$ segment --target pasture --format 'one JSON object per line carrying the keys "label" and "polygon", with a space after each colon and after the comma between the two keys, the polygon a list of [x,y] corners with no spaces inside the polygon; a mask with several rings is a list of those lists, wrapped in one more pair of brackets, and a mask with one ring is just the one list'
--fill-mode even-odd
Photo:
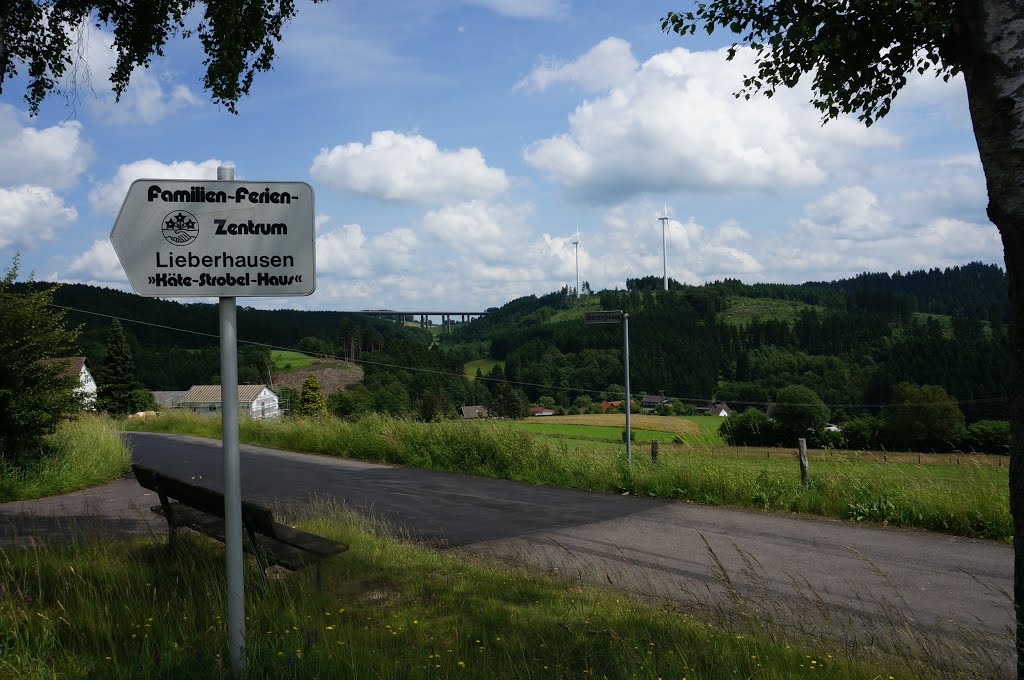
{"label": "pasture", "polygon": [[310,364],[317,360],[317,358],[309,355],[294,351],[286,350],[271,350],[271,362],[275,370],[294,370],[304,368]]}
{"label": "pasture", "polygon": [[488,358],[470,361],[464,364],[464,372],[467,378],[471,380],[475,379],[478,368],[482,374],[486,376],[495,366],[500,366],[504,369],[504,361]]}

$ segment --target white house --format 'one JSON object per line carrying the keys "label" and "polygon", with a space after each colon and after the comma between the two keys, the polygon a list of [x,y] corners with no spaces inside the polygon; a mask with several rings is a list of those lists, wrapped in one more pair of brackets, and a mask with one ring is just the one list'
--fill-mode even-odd
{"label": "white house", "polygon": [[45,360],[42,362],[47,364],[58,363],[67,363],[61,376],[70,375],[77,376],[79,386],[74,389],[75,394],[81,401],[85,410],[94,410],[96,404],[97,386],[89,367],[87,357],[66,357]]}
{"label": "white house", "polygon": [[[280,417],[281,413],[277,394],[267,386],[262,385],[238,385],[238,392],[237,396],[240,414],[248,415],[254,419],[268,419]],[[222,407],[221,387],[217,385],[194,385],[179,398],[175,404],[175,408],[187,408],[198,413],[212,413],[219,412]]]}

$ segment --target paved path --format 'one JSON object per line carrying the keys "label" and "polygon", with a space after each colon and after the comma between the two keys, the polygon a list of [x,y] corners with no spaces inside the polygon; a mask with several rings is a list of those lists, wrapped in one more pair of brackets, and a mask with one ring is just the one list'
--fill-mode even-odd
{"label": "paved path", "polygon": [[[243,496],[263,503],[301,505],[318,496],[344,501],[348,506],[384,518],[418,538],[498,558],[733,613],[745,613],[820,632],[823,625],[852,644],[874,644],[906,627],[923,650],[954,643],[970,653],[1006,657],[1010,652],[1012,549],[1007,545],[924,532],[878,528],[657,500],[578,491],[444,472],[388,466],[242,446]],[[69,518],[80,517],[95,525],[125,531],[162,530],[146,510],[156,500],[128,478],[98,488],[52,499],[0,505],[0,537],[10,539],[14,526],[23,537],[31,524],[33,536],[66,531]],[[193,437],[131,433],[133,460],[219,489],[222,485],[220,443]]]}

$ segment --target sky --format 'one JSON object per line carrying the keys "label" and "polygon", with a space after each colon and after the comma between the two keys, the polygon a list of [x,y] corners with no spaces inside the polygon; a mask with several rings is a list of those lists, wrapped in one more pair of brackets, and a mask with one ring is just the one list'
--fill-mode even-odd
{"label": "sky", "polygon": [[138,178],[215,179],[218,165],[233,166],[237,180],[307,181],[315,191],[317,288],[309,297],[241,298],[238,304],[265,308],[481,311],[523,295],[548,293],[576,282],[575,233],[580,230],[579,276],[595,290],[625,287],[626,277],[662,276],[662,217],[666,210],[668,275],[692,285],[729,277],[750,283],[830,280],[868,271],[893,272],[1004,260],[997,230],[985,217],[986,191],[961,77],[946,83],[930,74],[914,75],[886,118],[869,128],[849,117],[822,125],[805,79],[797,88],[748,100],[734,98],[755,57],[743,49],[731,63],[725,57],[731,34],[681,36],[660,31],[665,12],[689,9],[689,0],[621,2],[597,0],[437,0],[382,2],[332,0],[322,4],[299,2],[299,14],[286,28],[272,72],[259,74],[235,115],[212,103],[202,87],[203,57],[198,42],[177,40],[147,69],[134,72],[128,92],[116,103],[105,79],[114,62],[111,33],[89,27],[80,33],[87,67],[77,98],[53,96],[30,118],[20,80],[6,82],[0,98],[0,263],[5,271],[19,252],[22,272],[41,280],[75,282],[131,290],[108,236],[129,184]]}

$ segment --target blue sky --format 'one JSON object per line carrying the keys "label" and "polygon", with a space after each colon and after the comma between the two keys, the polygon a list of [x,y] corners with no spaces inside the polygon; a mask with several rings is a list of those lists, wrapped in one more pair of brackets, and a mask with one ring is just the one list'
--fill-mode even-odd
{"label": "blue sky", "polygon": [[732,98],[754,58],[744,51],[730,64],[724,57],[729,35],[681,37],[661,33],[660,21],[667,11],[687,9],[688,2],[570,2],[566,0],[431,0],[413,3],[331,2],[299,3],[300,15],[288,26],[273,71],[259,76],[235,116],[210,103],[202,87],[202,55],[196,42],[177,41],[150,70],[135,72],[129,92],[116,104],[104,79],[113,62],[110,35],[91,28],[80,35],[90,69],[77,101],[52,96],[37,117],[28,117],[19,81],[7,82],[0,98],[0,261],[8,264],[16,251],[36,278],[129,288],[107,237],[130,181],[141,177],[214,179],[218,164],[234,165],[238,179],[309,181],[316,193],[318,290],[309,298],[242,298],[244,305],[322,309],[435,308],[474,311],[575,283],[574,231],[580,228],[580,275],[595,289],[624,286],[627,276],[662,275],[661,213],[669,207],[669,276],[692,284],[731,276],[747,282],[826,280],[858,273],[941,267],[978,260],[1003,264],[999,236],[985,216],[985,188],[960,77],[947,84],[929,75],[912,78],[888,117],[868,130],[852,118],[821,125],[805,87],[747,101]]}

